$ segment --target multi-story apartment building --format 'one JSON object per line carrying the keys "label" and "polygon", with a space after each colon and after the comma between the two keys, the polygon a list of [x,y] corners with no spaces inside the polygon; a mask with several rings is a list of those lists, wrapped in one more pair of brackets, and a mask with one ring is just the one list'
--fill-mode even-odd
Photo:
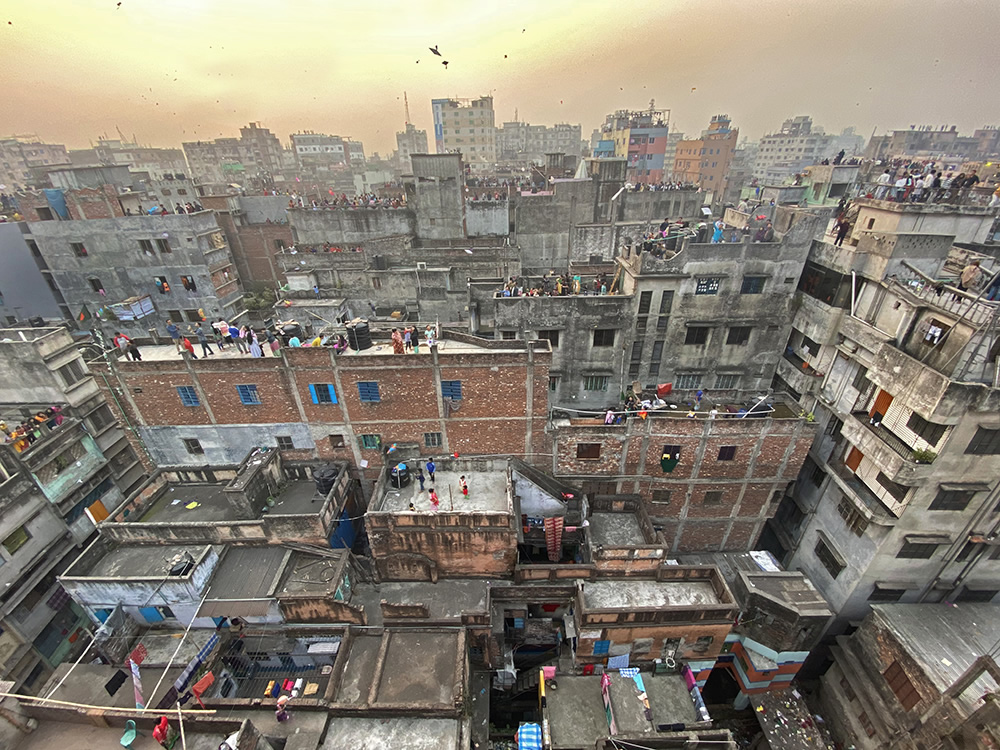
{"label": "multi-story apartment building", "polygon": [[731,127],[731,121],[727,114],[713,116],[708,129],[704,131],[698,140],[680,140],[676,146],[673,170],[673,179],[681,182],[695,184],[707,191],[711,191],[715,197],[715,203],[721,203],[726,192],[730,168],[738,141],[739,130]]}
{"label": "multi-story apartment building", "polygon": [[497,158],[497,139],[492,95],[475,99],[433,99],[431,103],[434,123],[436,154],[460,153],[471,174],[483,174],[493,171]]}
{"label": "multi-story apartment building", "polygon": [[812,414],[821,430],[793,492],[783,500],[767,540],[768,547],[788,565],[808,572],[838,615],[834,633],[865,615],[871,601],[990,601],[998,595],[1000,553],[995,554],[1000,425],[996,418],[1000,395],[996,379],[997,305],[949,285],[945,268],[955,236],[982,241],[995,220],[985,209],[910,205],[861,198],[852,236],[842,247],[834,247],[829,235],[814,241],[798,287],[796,316],[775,380],[800,396],[804,409]]}
{"label": "multi-story apartment building", "polygon": [[825,133],[822,128],[814,126],[809,116],[798,116],[784,121],[779,132],[763,136],[760,142],[753,173],[753,177],[771,184],[779,184],[809,165],[818,164],[825,158],[833,158],[842,147],[837,137]]}
{"label": "multi-story apartment building", "polygon": [[509,162],[545,164],[545,154],[556,153],[579,155],[581,146],[582,132],[581,126],[562,123],[551,126],[533,125],[523,122],[505,122],[497,131],[497,141],[498,159]]}
{"label": "multi-story apartment building", "polygon": [[190,324],[205,318],[232,317],[242,312],[243,290],[224,235],[213,212],[207,210],[191,214],[145,215],[125,215],[112,185],[97,189],[62,191],[64,216],[49,206],[45,193],[26,195],[21,202],[25,219],[24,236],[34,261],[54,295],[64,318],[102,329],[108,335],[118,330],[132,337],[146,338],[152,328],[164,334],[162,326],[167,318]]}
{"label": "multi-story apartment building", "polygon": [[396,133],[398,167],[404,173],[409,174],[413,170],[410,158],[412,154],[429,154],[427,132],[417,128],[411,123],[407,122],[404,131]]}
{"label": "multi-story apartment building", "polygon": [[68,165],[71,159],[65,145],[43,143],[37,140],[37,136],[14,136],[0,139],[0,184],[4,184],[8,192],[39,184],[45,168],[58,165]]}
{"label": "multi-story apartment building", "polygon": [[627,159],[626,181],[633,183],[658,183],[663,181],[668,168],[665,161],[669,128],[669,110],[656,110],[651,102],[650,109],[642,111],[620,110],[608,115],[601,129],[600,139],[593,153],[594,157],[607,156],[616,156]]}
{"label": "multi-story apartment building", "polygon": [[94,147],[87,149],[73,150],[68,153],[73,164],[78,166],[117,165],[127,166],[134,172],[147,172],[152,180],[163,180],[167,174],[173,178],[182,178],[189,171],[182,149],[142,146],[134,141],[119,140],[100,138]]}
{"label": "multi-story apartment building", "polygon": [[146,468],[140,464],[100,392],[94,377],[88,372],[69,332],[63,328],[25,328],[0,330],[0,359],[3,375],[0,391],[0,415],[10,433],[26,420],[32,422],[31,437],[9,439],[0,446],[0,664],[0,674],[25,690],[37,690],[60,662],[89,643],[89,621],[56,582],[56,578],[93,534],[95,525],[145,478]]}
{"label": "multi-story apartment building", "polygon": [[240,127],[240,138],[222,138],[211,141],[186,142],[181,145],[189,165],[191,175],[203,183],[224,185],[244,182],[264,188],[268,187],[284,168],[295,167],[292,154],[283,148],[277,136],[258,123],[251,122],[248,126]]}

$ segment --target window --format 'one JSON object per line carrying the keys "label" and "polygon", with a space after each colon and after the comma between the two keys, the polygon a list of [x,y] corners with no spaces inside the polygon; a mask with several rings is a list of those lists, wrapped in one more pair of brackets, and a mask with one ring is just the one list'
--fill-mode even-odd
{"label": "window", "polygon": [[858,719],[869,738],[873,737],[875,735],[876,731],[866,711],[863,711],[859,714]]}
{"label": "window", "polygon": [[502,330],[501,333],[501,340],[515,340],[517,337],[516,331],[512,330]]}
{"label": "window", "polygon": [[183,438],[183,443],[186,450],[189,454],[196,455],[204,455],[204,450],[198,439],[192,438]]}
{"label": "window", "polygon": [[153,248],[153,244],[151,240],[142,239],[138,241],[140,248],[146,255],[153,256],[155,255]]}
{"label": "window", "polygon": [[309,384],[309,390],[313,404],[336,404],[338,403],[334,387],[332,384]]}
{"label": "window", "polygon": [[738,388],[740,377],[738,374],[718,374],[716,378],[715,388],[719,390],[733,390]]}
{"label": "window", "polygon": [[687,328],[685,340],[685,345],[704,345],[707,341],[708,333],[710,329],[709,327],[699,326],[691,326]]}
{"label": "window", "polygon": [[996,597],[1000,590],[994,589],[972,589],[966,588],[953,600],[956,602],[976,602],[989,603]]}
{"label": "window", "polygon": [[840,685],[844,693],[848,700],[852,702],[856,700],[856,694],[846,677],[842,677],[840,681]]}
{"label": "window", "polygon": [[98,432],[108,425],[115,421],[110,409],[106,405],[102,405],[93,411],[88,417],[95,432]]}
{"label": "window", "polygon": [[559,338],[560,330],[540,330],[538,333],[538,338],[549,341],[552,348],[557,348],[559,345]]}
{"label": "window", "polygon": [[184,311],[186,318],[189,322],[202,322],[203,318],[199,310],[195,309],[188,309]]}
{"label": "window", "polygon": [[442,447],[442,434],[438,432],[429,432],[424,434],[424,441],[425,447],[431,448]]}
{"label": "window", "polygon": [[746,345],[749,341],[752,329],[751,327],[730,327],[729,330],[726,343],[728,345]]}
{"label": "window", "polygon": [[899,559],[928,559],[932,558],[939,545],[935,543],[929,543],[915,542],[906,540],[896,556]]}
{"label": "window", "polygon": [[282,239],[273,239],[273,243],[276,250],[280,251],[285,249],[285,241]]}
{"label": "window", "polygon": [[559,376],[549,376],[549,391],[555,393],[558,389],[560,377]]}
{"label": "window", "polygon": [[576,453],[577,458],[582,459],[599,459],[601,454],[601,443],[578,443]]}
{"label": "window", "polygon": [[672,291],[662,291],[660,299],[660,303],[658,311],[659,315],[667,315],[671,311],[674,292]]}
{"label": "window", "polygon": [[382,280],[378,277],[372,277],[371,282],[372,280],[372,288],[379,291],[382,287]]}
{"label": "window", "polygon": [[329,443],[331,448],[341,448],[345,446],[345,437],[341,434],[329,434],[328,437]]}
{"label": "window", "polygon": [[665,331],[667,329],[669,318],[665,316],[657,317],[656,330],[659,332]]}
{"label": "window", "polygon": [[57,369],[57,373],[60,375],[66,386],[71,386],[83,379],[86,375],[80,360],[73,360],[65,365]]}
{"label": "window", "polygon": [[368,434],[364,434],[360,436],[360,444],[363,449],[373,449],[375,450],[380,449],[381,443],[380,435]]}
{"label": "window", "polygon": [[156,287],[160,294],[166,294],[170,292],[170,287],[167,278],[163,276],[154,276],[154,282]]}
{"label": "window", "polygon": [[905,426],[915,433],[932,446],[936,446],[944,434],[947,428],[945,425],[935,424],[924,419],[914,411],[907,422]]}
{"label": "window", "polygon": [[1000,454],[1000,430],[980,427],[969,444],[965,452],[966,454],[979,455],[996,455]]}
{"label": "window", "polygon": [[701,375],[695,374],[686,374],[682,375],[678,375],[675,380],[675,385],[678,390],[690,390],[698,388],[701,381]]}
{"label": "window", "polygon": [[257,385],[253,384],[246,385],[237,385],[236,387],[241,403],[245,405],[259,405],[262,403],[258,393]]}
{"label": "window", "polygon": [[869,371],[866,367],[859,365],[856,373],[852,381],[852,387],[857,390],[862,391],[869,383],[867,376]]}
{"label": "window", "polygon": [[648,319],[646,316],[636,318],[636,325],[635,327],[637,331],[644,331],[647,329]]}
{"label": "window", "polygon": [[195,280],[193,276],[187,276],[183,275],[180,277],[184,289],[190,291],[196,291],[197,289]]}
{"label": "window", "polygon": [[167,310],[167,317],[175,322],[179,322],[183,320],[183,315],[181,310]]}
{"label": "window", "polygon": [[868,601],[875,602],[898,602],[906,592],[906,589],[886,588],[876,584],[868,598]]}
{"label": "window", "polygon": [[826,541],[822,539],[818,539],[814,549],[814,553],[819,561],[828,572],[832,578],[836,579],[842,570],[846,567],[839,556]]}
{"label": "window", "polygon": [[652,299],[652,291],[642,291],[640,295],[638,310],[638,315],[647,315],[650,311]]}
{"label": "window", "polygon": [[951,490],[939,489],[938,494],[927,509],[934,511],[961,511],[965,510],[975,493],[974,491],[960,490]]}
{"label": "window", "polygon": [[278,450],[293,450],[295,446],[294,447],[294,442],[291,436],[276,436],[276,442]]}
{"label": "window", "polygon": [[584,378],[584,391],[606,391],[609,383],[609,376],[595,375],[591,375]]}
{"label": "window", "polygon": [[593,347],[610,347],[614,345],[616,329],[595,329],[593,335]]}
{"label": "window", "polygon": [[357,383],[360,401],[366,403],[376,403],[381,401],[380,395],[379,386],[377,381],[365,381]]}
{"label": "window", "polygon": [[838,506],[838,512],[845,521],[848,528],[858,537],[862,537],[867,528],[868,524],[867,518],[856,509],[846,498],[842,498]]}
{"label": "window", "polygon": [[766,279],[766,277],[760,276],[744,276],[742,282],[740,294],[762,294]]}
{"label": "window", "polygon": [[672,490],[652,490],[651,502],[655,505],[667,506],[671,503]]}
{"label": "window", "polygon": [[28,542],[31,536],[25,527],[21,526],[6,537],[2,543],[7,552],[12,555],[15,553]]}
{"label": "window", "polygon": [[898,661],[894,661],[883,673],[884,678],[904,709],[908,712],[922,699]]}
{"label": "window", "polygon": [[176,618],[170,607],[163,606],[154,607],[163,619],[171,619]]}
{"label": "window", "polygon": [[449,399],[453,401],[458,401],[462,400],[462,386],[460,380],[441,380],[441,391],[443,399]]}
{"label": "window", "polygon": [[721,504],[724,495],[724,491],[718,490],[714,490],[712,491],[706,491],[703,498],[703,505],[717,505]]}
{"label": "window", "polygon": [[75,242],[71,242],[70,246],[73,252],[76,257],[88,257],[88,251],[83,243]]}
{"label": "window", "polygon": [[93,291],[99,293],[103,293],[104,287],[100,279],[95,277],[93,277],[88,279],[90,285]]}
{"label": "window", "polygon": [[180,398],[182,405],[188,407],[196,407],[200,405],[200,401],[196,389],[192,386],[178,386],[176,389]]}
{"label": "window", "polygon": [[737,446],[721,446],[718,452],[718,461],[732,461],[735,457]]}
{"label": "window", "polygon": [[721,280],[721,277],[701,277],[697,279],[695,294],[698,295],[714,295],[718,293]]}
{"label": "window", "polygon": [[876,479],[877,483],[881,486],[898,502],[902,502],[910,488],[906,486],[897,483],[891,480],[882,472],[878,472]]}
{"label": "window", "polygon": [[158,251],[162,254],[168,254],[172,253],[168,240],[160,238],[161,239],[156,239],[156,244]]}

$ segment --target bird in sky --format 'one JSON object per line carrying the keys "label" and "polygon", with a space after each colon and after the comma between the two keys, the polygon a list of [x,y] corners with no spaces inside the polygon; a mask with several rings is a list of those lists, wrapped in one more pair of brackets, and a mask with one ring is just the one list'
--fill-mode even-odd
{"label": "bird in sky", "polygon": [[433,46],[435,47],[430,47],[429,49],[434,55],[438,56],[442,56],[442,52],[441,54],[438,49],[438,45]]}

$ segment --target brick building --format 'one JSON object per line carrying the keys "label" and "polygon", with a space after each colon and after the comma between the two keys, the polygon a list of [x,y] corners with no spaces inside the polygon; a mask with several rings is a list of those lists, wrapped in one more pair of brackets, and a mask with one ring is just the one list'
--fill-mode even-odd
{"label": "brick building", "polygon": [[753,548],[766,520],[772,516],[788,485],[795,479],[813,441],[815,428],[789,399],[775,397],[746,417],[725,414],[716,419],[703,412],[672,410],[650,412],[645,420],[636,415],[617,425],[605,425],[603,419],[574,418],[554,420],[552,472],[562,479],[579,482],[588,495],[637,495],[671,552],[742,551]]}
{"label": "brick building", "polygon": [[393,356],[385,331],[376,334],[376,348],[336,356],[331,348],[284,349],[281,356],[256,359],[237,354],[233,348],[196,361],[179,357],[172,347],[145,347],[143,362],[118,361],[104,365],[135,434],[159,465],[193,465],[238,463],[255,445],[277,446],[288,459],[345,459],[357,467],[368,491],[381,470],[384,449],[393,443],[414,445],[421,456],[439,456],[451,453],[500,456],[550,453],[546,430],[549,344],[481,340],[458,333],[444,332],[444,339],[430,351],[422,344],[417,355]]}

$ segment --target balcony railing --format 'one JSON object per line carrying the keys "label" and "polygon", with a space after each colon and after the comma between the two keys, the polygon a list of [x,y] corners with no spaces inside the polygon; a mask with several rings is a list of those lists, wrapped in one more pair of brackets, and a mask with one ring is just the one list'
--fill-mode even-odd
{"label": "balcony railing", "polygon": [[873,491],[839,460],[831,460],[828,465],[832,471],[852,492],[858,502],[876,518],[886,519],[895,517]]}
{"label": "balcony railing", "polygon": [[[882,424],[877,425],[873,424],[868,412],[855,412],[851,414],[867,429],[875,435],[901,457],[910,462],[916,463],[914,456],[914,448],[893,433]],[[929,461],[923,461],[923,463],[929,463]]]}

